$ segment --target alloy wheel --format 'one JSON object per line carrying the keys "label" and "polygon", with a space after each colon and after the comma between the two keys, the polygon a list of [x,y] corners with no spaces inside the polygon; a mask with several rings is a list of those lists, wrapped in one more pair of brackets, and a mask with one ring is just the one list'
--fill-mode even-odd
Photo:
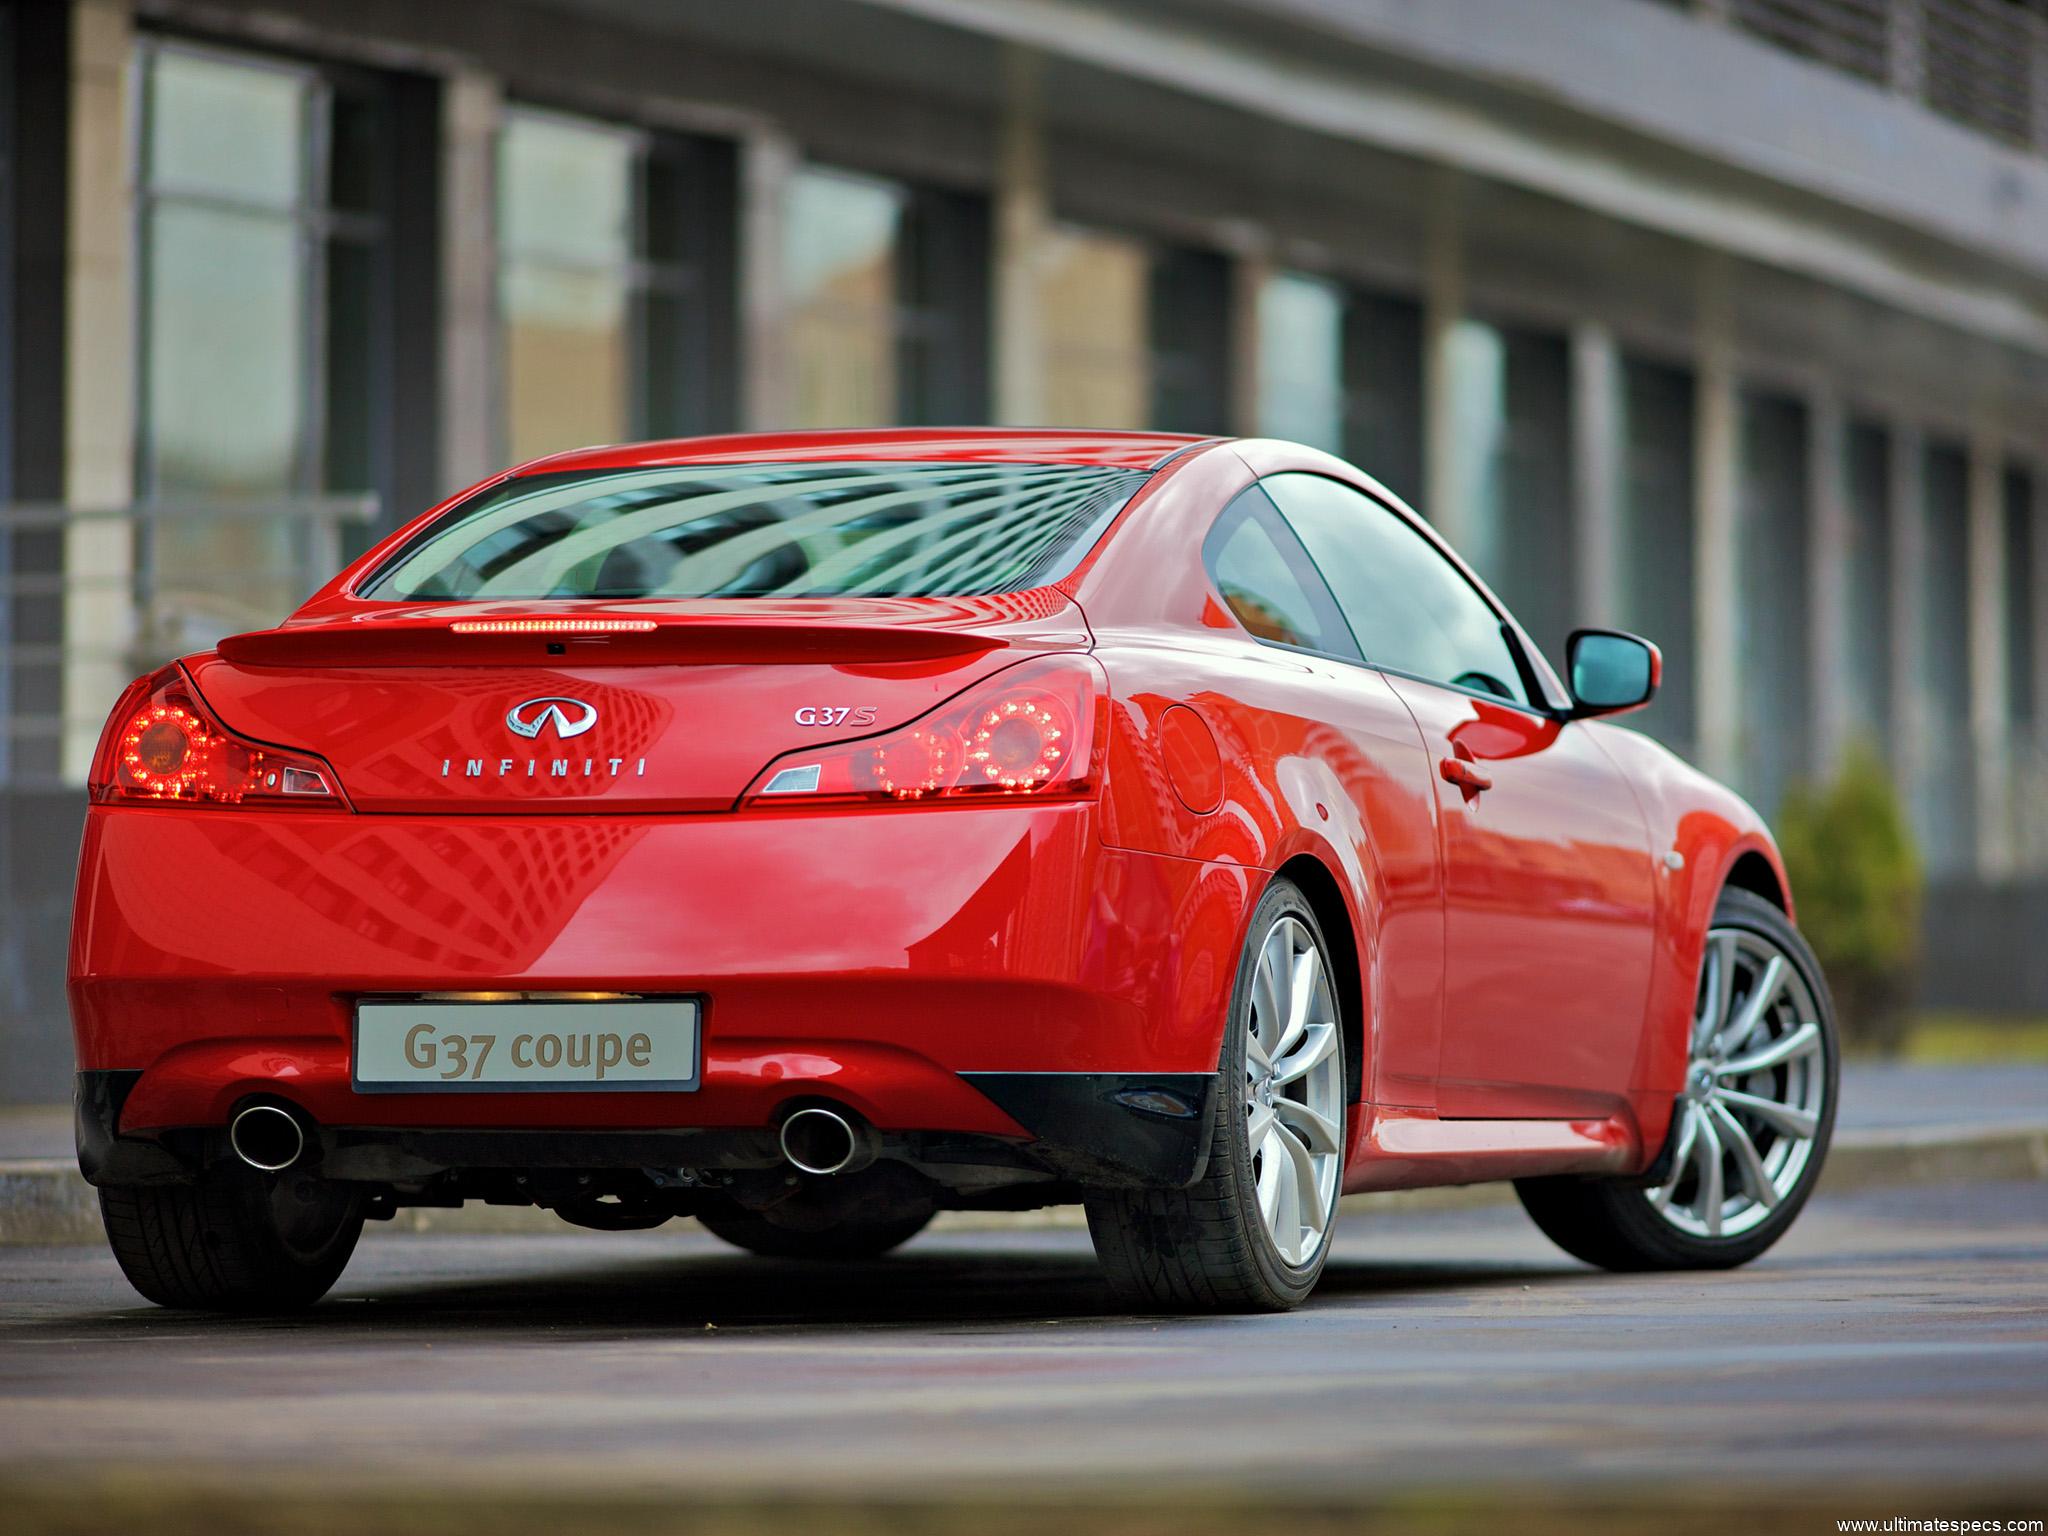
{"label": "alloy wheel", "polygon": [[1669,1224],[1695,1237],[1732,1237],[1760,1225],[1796,1190],[1810,1163],[1827,1093],[1826,1042],[1812,990],[1789,955],[1765,935],[1745,928],[1717,927],[1709,932],[1693,1024],[1686,1084],[1679,1102],[1673,1160],[1666,1183],[1645,1193],[1651,1205]]}
{"label": "alloy wheel", "polygon": [[1344,1119],[1340,1036],[1333,993],[1321,952],[1310,930],[1296,917],[1284,914],[1272,925],[1259,949],[1252,990],[1250,1026],[1246,1033],[1244,1111],[1261,1221],[1281,1258],[1296,1269],[1311,1264],[1327,1238],[1338,1193]]}

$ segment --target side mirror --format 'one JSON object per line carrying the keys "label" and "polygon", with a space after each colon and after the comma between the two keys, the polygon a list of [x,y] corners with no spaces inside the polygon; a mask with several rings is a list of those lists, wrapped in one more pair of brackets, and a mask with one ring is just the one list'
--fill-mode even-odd
{"label": "side mirror", "polygon": [[1652,699],[1661,680],[1661,654],[1652,643],[1626,632],[1582,628],[1569,635],[1566,652],[1569,687],[1574,700],[1573,719],[1617,714],[1642,707]]}

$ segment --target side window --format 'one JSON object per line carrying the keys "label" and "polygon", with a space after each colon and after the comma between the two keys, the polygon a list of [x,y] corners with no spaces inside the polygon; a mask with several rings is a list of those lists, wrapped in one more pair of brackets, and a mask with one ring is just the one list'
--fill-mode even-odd
{"label": "side window", "polygon": [[1203,544],[1204,563],[1225,601],[1242,624],[1257,638],[1355,659],[1360,655],[1334,598],[1301,545],[1262,490],[1253,486],[1234,499],[1218,518]]}
{"label": "side window", "polygon": [[1418,531],[1397,514],[1343,483],[1307,473],[1284,473],[1262,482],[1323,573],[1368,663],[1527,705],[1521,671],[1496,613],[1466,578]]}

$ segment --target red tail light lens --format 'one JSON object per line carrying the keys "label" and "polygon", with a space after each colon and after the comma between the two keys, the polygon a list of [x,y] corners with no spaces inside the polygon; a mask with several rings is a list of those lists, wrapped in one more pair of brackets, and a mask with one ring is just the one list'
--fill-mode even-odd
{"label": "red tail light lens", "polygon": [[915,722],[879,736],[784,754],[766,768],[744,798],[754,803],[893,802],[1000,796],[1062,797],[1091,792],[1097,779],[1097,748],[1104,739],[1105,694],[1098,665],[1087,657],[1062,655],[1013,666]]}
{"label": "red tail light lens", "polygon": [[107,804],[178,804],[228,806],[250,803],[333,808],[344,804],[333,769],[315,756],[251,742],[227,730],[208,711],[180,667],[175,664],[129,686],[110,717],[97,748],[88,786],[93,802]]}

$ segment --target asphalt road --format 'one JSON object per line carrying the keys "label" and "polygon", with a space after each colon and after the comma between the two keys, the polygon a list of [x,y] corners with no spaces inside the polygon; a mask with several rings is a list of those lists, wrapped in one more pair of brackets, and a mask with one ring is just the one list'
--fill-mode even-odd
{"label": "asphalt road", "polygon": [[1906,1487],[1975,1497],[1991,1487],[2048,1516],[2048,1181],[1822,1196],[1778,1250],[1750,1269],[1711,1276],[1612,1277],[1557,1254],[1515,1210],[1390,1213],[1351,1223],[1313,1304],[1287,1317],[1160,1321],[1115,1314],[1097,1280],[1083,1234],[1067,1231],[926,1237],[890,1261],[827,1269],[734,1256],[703,1234],[366,1240],[334,1301],[294,1321],[220,1321],[165,1314],[138,1304],[101,1251],[0,1249],[0,1484],[138,1477],[154,1490],[210,1480],[334,1490],[401,1486],[574,1497],[628,1489],[663,1497],[1032,1495],[1227,1488],[1244,1497],[1383,1498],[1456,1490],[1738,1490],[1749,1499]]}

